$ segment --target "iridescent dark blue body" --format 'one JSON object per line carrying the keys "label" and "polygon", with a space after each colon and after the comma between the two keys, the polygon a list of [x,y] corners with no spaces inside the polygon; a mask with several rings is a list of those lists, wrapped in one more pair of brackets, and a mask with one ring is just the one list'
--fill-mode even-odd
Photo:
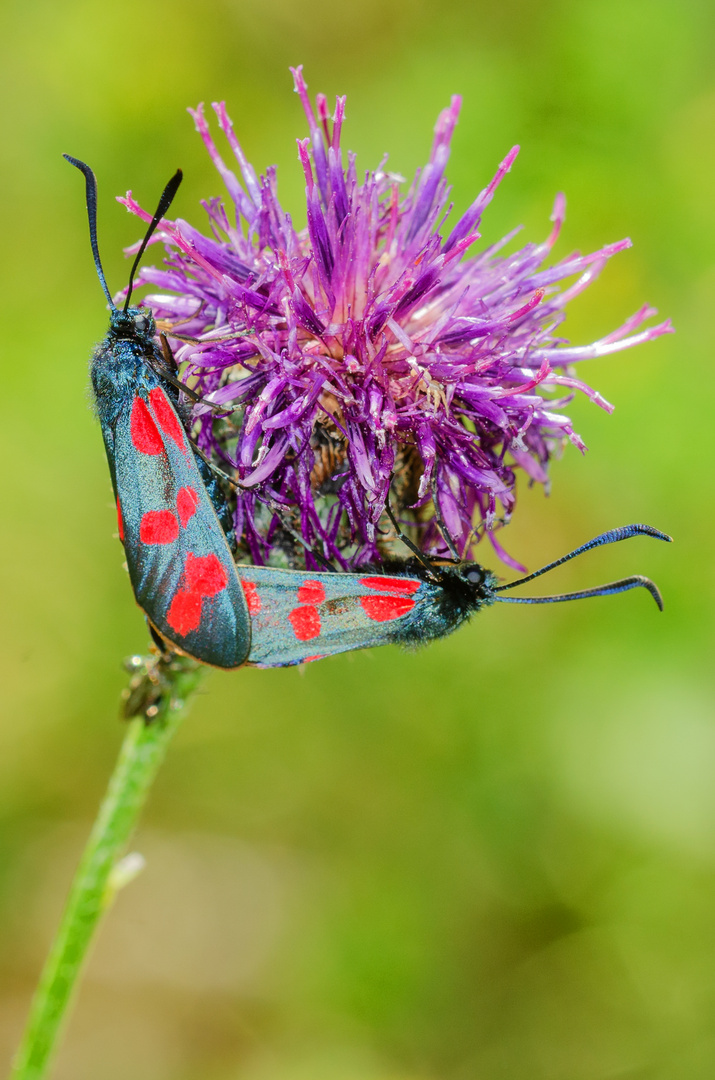
{"label": "iridescent dark blue body", "polygon": [[183,652],[203,662],[223,668],[239,667],[247,658],[250,646],[250,619],[220,514],[229,530],[227,504],[216,490],[209,492],[216,485],[204,462],[193,451],[178,411],[173,386],[159,373],[166,362],[154,341],[155,325],[150,312],[136,308],[112,309],[108,334],[95,351],[91,366],[91,379],[117,503],[120,532],[135,597],[155,630]]}

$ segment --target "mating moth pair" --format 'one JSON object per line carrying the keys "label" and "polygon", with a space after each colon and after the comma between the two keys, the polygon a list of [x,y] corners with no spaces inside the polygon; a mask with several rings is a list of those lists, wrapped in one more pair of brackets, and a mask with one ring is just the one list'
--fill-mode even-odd
{"label": "mating moth pair", "polygon": [[353,572],[306,572],[236,564],[231,550],[232,529],[226,500],[206,460],[192,444],[179,405],[179,393],[185,390],[172,369],[172,356],[164,338],[160,349],[151,311],[130,306],[134,275],[151,236],[168,210],[183,176],[179,170],[167,185],[132,267],[124,307],[114,305],[102,268],[96,230],[97,187],[93,171],[76,157],[64,156],[85,175],[91,245],[98,277],[111,308],[109,331],[95,351],[91,366],[91,382],[106,449],[117,506],[119,529],[134,594],[158,642],[206,664],[228,669],[250,664],[265,667],[289,666],[352,650],[390,643],[415,644],[446,636],[481,608],[499,602],[534,604],[601,596],[645,586],[662,610],[661,595],[652,581],[639,575],[573,593],[543,597],[516,597],[502,595],[590,549],[642,534],[670,541],[670,537],[651,526],[636,524],[610,530],[526,577],[500,586],[492,572],[474,562],[431,560],[402,537],[414,553],[408,559],[394,559]]}

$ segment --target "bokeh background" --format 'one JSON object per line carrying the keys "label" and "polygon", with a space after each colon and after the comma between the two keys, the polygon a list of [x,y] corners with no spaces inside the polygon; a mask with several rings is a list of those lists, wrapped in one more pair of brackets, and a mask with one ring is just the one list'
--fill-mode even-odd
{"label": "bokeh background", "polygon": [[106,311],[90,258],[80,181],[59,156],[64,150],[89,160],[99,176],[101,245],[112,289],[127,277],[122,249],[139,231],[112,197],[130,188],[150,205],[177,164],[186,171],[176,213],[201,225],[199,199],[222,190],[184,107],[224,97],[249,158],[261,169],[276,162],[283,201],[301,220],[304,188],[294,143],[306,126],[286,68],[303,61],[311,92],[348,93],[346,144],[370,167],[388,150],[392,167],[407,176],[427,157],[435,117],[454,91],[465,96],[449,169],[457,210],[471,202],[514,141],[523,151],[483,221],[486,242],[523,221],[528,241],[545,236],[554,193],[564,189],[570,210],[556,257],[631,235],[634,243],[573,306],[565,330],[577,344],[602,336],[647,300],[675,320],[677,335],[590,365],[583,374],[618,407],[611,418],[585,401],[572,406],[589,454],[569,450],[552,468],[553,495],[526,488],[504,541],[532,569],[607,527],[644,520],[675,534],[672,547],[639,540],[582,558],[549,579],[554,588],[584,586],[636,571],[655,577],[667,600],[661,617],[645,593],[558,607],[492,609],[450,638],[414,655],[390,648],[332,659],[303,671],[212,673],[170,753],[133,846],[149,859],[145,873],[120,896],[99,937],[56,1068],[56,1080],[698,1080],[715,1075],[715,726],[713,712],[713,301],[715,290],[715,7],[704,0],[241,0],[5,1],[0,18],[2,279],[0,877],[0,1069],[8,1063],[77,859],[123,735],[117,712],[124,656],[145,648],[147,635],[122,570],[101,436],[88,406],[86,366],[91,344],[105,333]]}

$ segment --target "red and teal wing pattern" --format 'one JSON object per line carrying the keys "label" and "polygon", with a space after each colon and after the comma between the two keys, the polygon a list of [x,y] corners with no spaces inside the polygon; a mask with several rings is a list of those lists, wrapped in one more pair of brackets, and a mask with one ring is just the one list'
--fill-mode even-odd
{"label": "red and teal wing pattern", "polygon": [[383,575],[373,571],[362,574],[321,572],[314,574],[263,567],[239,565],[237,571],[245,594],[252,625],[249,664],[261,667],[289,666],[352,650],[416,639],[415,626],[422,608],[431,606],[434,587],[416,577]]}
{"label": "red and teal wing pattern", "polygon": [[181,421],[162,386],[141,388],[117,418],[111,450],[120,534],[136,599],[156,629],[185,653],[205,663],[224,668],[238,668],[247,658],[250,645],[250,618],[229,546],[204,486]]}

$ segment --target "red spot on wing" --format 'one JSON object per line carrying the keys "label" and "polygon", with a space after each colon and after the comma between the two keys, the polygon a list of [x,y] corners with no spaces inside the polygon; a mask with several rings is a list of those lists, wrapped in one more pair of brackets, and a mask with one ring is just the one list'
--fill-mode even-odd
{"label": "red spot on wing", "polygon": [[415,601],[403,596],[365,596],[360,598],[360,603],[367,616],[374,621],[379,622],[389,621],[400,617],[406,614],[414,608]]}
{"label": "red spot on wing", "polygon": [[202,600],[199,594],[185,590],[179,590],[173,597],[167,616],[167,621],[170,627],[180,636],[184,636],[199,627],[201,620],[201,612]]}
{"label": "red spot on wing", "polygon": [[303,604],[317,605],[323,603],[326,597],[325,590],[321,582],[316,580],[306,580],[299,588],[297,594],[298,603]]}
{"label": "red spot on wing", "polygon": [[159,431],[150,413],[145,401],[141,397],[136,397],[133,402],[130,420],[130,433],[133,446],[141,453],[149,455],[160,455],[164,450],[163,442]]}
{"label": "red spot on wing", "polygon": [[172,511],[168,510],[145,511],[140,524],[140,540],[143,544],[152,545],[160,545],[172,543],[179,537],[179,523]]}
{"label": "red spot on wing", "polygon": [[241,583],[247,603],[248,610],[250,615],[256,615],[262,610],[262,602],[255,583],[241,579]]}
{"label": "red spot on wing", "polygon": [[376,576],[374,577],[360,578],[360,584],[366,587],[395,595],[410,595],[416,592],[420,588],[421,582],[414,579],[392,577]]}
{"label": "red spot on wing", "polygon": [[214,553],[198,557],[188,552],[185,564],[185,577],[188,590],[199,597],[216,595],[228,586],[228,574],[218,558]]}
{"label": "red spot on wing", "polygon": [[324,654],[322,655],[316,655],[304,658],[303,663],[308,663],[320,660],[326,657]]}
{"label": "red spot on wing", "polygon": [[200,626],[202,615],[202,598],[213,596],[225,589],[228,583],[228,574],[216,555],[212,553],[206,556],[196,556],[188,552],[184,567],[184,577],[185,587],[178,590],[173,598],[167,614],[167,623],[179,636],[184,636]]}
{"label": "red spot on wing", "polygon": [[124,528],[123,517],[120,502],[117,496],[116,505],[117,512],[118,532],[120,541],[124,543]]}
{"label": "red spot on wing", "polygon": [[288,617],[296,637],[300,641],[308,641],[319,636],[321,629],[321,621],[317,608],[310,606],[296,608],[290,612]]}
{"label": "red spot on wing", "polygon": [[177,509],[181,525],[185,528],[188,522],[195,513],[199,504],[199,495],[193,487],[189,486],[184,486],[179,491],[177,495]]}
{"label": "red spot on wing", "polygon": [[164,392],[160,387],[156,387],[149,393],[149,400],[159,427],[180,449],[185,450],[185,435],[184,430],[174,408]]}

